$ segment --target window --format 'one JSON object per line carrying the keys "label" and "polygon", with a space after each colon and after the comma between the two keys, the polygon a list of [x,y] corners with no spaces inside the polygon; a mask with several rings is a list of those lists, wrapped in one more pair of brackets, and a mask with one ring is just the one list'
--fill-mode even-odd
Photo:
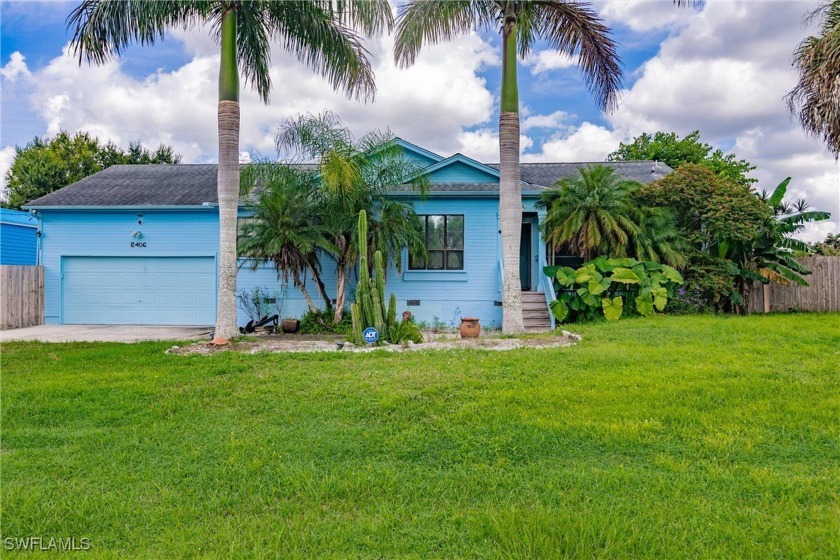
{"label": "window", "polygon": [[410,258],[409,270],[464,270],[464,215],[419,215],[422,230],[428,255],[426,260]]}
{"label": "window", "polygon": [[582,259],[573,255],[569,255],[567,251],[559,247],[554,246],[553,244],[549,242],[547,248],[548,264],[555,266],[568,266],[574,268],[580,267],[583,263]]}
{"label": "window", "polygon": [[237,231],[238,237],[242,237],[245,235],[243,229],[246,224],[250,224],[256,222],[255,218],[249,216],[245,217],[239,216],[237,219]]}

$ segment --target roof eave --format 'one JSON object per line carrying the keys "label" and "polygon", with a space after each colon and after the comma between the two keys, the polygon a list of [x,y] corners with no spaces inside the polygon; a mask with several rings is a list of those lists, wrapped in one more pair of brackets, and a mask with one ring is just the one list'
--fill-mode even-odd
{"label": "roof eave", "polygon": [[207,202],[199,205],[194,204],[186,205],[24,205],[23,208],[30,210],[64,210],[68,211],[81,210],[186,210],[210,209],[218,207],[218,202]]}

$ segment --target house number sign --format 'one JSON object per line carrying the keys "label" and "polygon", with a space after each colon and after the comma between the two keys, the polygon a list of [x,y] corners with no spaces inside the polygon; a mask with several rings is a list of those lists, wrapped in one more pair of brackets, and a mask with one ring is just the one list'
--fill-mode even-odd
{"label": "house number sign", "polygon": [[144,248],[147,246],[146,242],[142,241],[133,241],[130,243],[130,247],[135,248]]}

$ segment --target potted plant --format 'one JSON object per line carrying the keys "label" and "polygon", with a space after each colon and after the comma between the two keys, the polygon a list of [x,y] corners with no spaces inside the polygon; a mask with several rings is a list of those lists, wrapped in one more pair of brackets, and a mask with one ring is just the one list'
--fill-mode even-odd
{"label": "potted plant", "polygon": [[460,325],[460,336],[463,338],[475,338],[479,336],[481,328],[479,318],[475,317],[462,317]]}
{"label": "potted plant", "polygon": [[283,333],[290,334],[296,333],[298,331],[300,324],[300,320],[293,318],[287,317],[282,319],[281,324],[281,328]]}

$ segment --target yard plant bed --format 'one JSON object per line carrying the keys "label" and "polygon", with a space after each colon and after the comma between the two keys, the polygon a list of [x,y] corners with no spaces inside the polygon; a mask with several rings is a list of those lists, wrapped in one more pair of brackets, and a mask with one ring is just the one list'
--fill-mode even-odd
{"label": "yard plant bed", "polygon": [[166,355],[171,343],[9,343],[2,346],[2,537],[88,538],[88,557],[325,558],[840,558],[840,397],[840,315],[795,314],[745,317],[661,317],[577,326],[584,339],[574,347],[496,352],[480,350],[394,353],[220,353],[210,356]]}
{"label": "yard plant bed", "polygon": [[344,341],[346,337],[339,335],[306,335],[302,336],[272,335],[249,337],[231,344],[218,346],[210,345],[203,341],[187,345],[176,345],[165,351],[170,354],[183,355],[209,355],[229,351],[250,353],[269,352],[374,352],[379,350],[393,352],[435,350],[512,350],[522,348],[551,348],[571,346],[579,340],[579,334],[565,333],[540,336],[506,337],[498,334],[476,338],[463,339],[457,334],[446,334],[424,333],[426,341],[420,344],[355,345]]}

